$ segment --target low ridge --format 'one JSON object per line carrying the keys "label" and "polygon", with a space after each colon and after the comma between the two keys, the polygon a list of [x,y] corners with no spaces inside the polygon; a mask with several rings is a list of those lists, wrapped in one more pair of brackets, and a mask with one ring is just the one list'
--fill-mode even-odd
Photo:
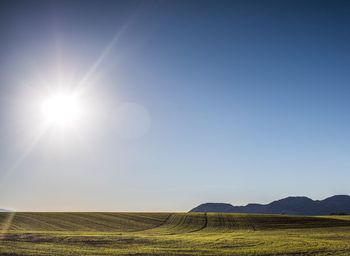
{"label": "low ridge", "polygon": [[273,214],[281,214],[304,215],[328,215],[332,214],[337,215],[343,215],[350,214],[350,195],[336,195],[322,200],[313,200],[307,197],[302,196],[296,197],[289,197],[274,201],[268,204],[249,204],[245,206],[235,206],[225,203],[208,203],[202,204],[189,211],[192,212],[211,212],[234,213],[250,213]]}

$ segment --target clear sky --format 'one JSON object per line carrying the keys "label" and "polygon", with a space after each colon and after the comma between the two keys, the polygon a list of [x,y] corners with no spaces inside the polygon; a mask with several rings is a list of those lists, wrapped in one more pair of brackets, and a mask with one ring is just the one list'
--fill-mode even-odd
{"label": "clear sky", "polygon": [[[346,1],[297,1],[0,1],[0,208],[41,211],[186,211],[202,202],[227,202],[237,205],[253,202],[264,203],[290,195],[304,195],[318,200],[334,194],[349,194],[350,166],[349,156],[350,150],[350,3]],[[79,92],[80,109],[84,114],[69,127],[53,126],[42,128],[43,114],[38,108],[57,88]]]}

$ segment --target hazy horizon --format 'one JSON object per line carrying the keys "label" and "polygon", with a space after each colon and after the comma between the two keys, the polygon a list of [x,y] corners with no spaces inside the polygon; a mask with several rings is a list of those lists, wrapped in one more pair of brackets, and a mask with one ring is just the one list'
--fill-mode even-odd
{"label": "hazy horizon", "polygon": [[172,213],[181,212],[188,212],[198,206],[208,204],[215,203],[222,204],[220,203],[226,204],[230,204],[233,206],[237,206],[242,207],[246,206],[250,204],[254,204],[267,205],[273,202],[278,201],[282,199],[300,197],[306,197],[314,201],[320,201],[336,196],[350,196],[348,195],[331,195],[325,198],[322,198],[316,199],[305,196],[297,195],[298,196],[293,195],[281,198],[276,198],[275,200],[267,202],[249,202],[242,204],[233,204],[230,202],[220,202],[222,201],[213,202],[207,201],[209,202],[199,202],[198,204],[194,205],[190,208],[185,210],[180,210],[176,211],[172,210],[166,210],[158,211],[153,209],[147,210],[138,209],[132,211],[128,210],[124,210],[118,211],[112,209],[110,210],[90,210],[95,208],[92,208],[94,207],[83,209],[72,209],[66,208],[68,209],[52,210],[42,210],[38,209],[24,210],[20,210],[3,207],[4,208],[0,208],[0,213],[1,211],[20,212],[174,212]]}
{"label": "hazy horizon", "polygon": [[350,73],[350,34],[348,29],[350,2],[343,1],[0,1],[0,208],[22,211],[187,211],[203,202],[225,202],[237,205],[252,203],[267,203],[288,196],[306,196],[316,200],[339,194],[350,194],[349,183],[350,122],[349,109]]}

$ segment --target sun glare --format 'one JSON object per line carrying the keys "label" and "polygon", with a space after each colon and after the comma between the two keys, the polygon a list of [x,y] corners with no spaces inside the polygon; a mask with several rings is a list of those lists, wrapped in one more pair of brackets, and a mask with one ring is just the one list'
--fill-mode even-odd
{"label": "sun glare", "polygon": [[59,94],[52,95],[43,101],[42,106],[42,113],[45,119],[48,123],[52,125],[61,126],[74,125],[78,120],[81,114],[81,105],[79,99],[74,94],[64,93],[57,93]]}

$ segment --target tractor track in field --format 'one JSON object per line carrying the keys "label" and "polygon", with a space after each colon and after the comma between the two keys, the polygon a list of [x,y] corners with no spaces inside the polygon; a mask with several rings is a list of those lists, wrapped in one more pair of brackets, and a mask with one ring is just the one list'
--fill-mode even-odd
{"label": "tractor track in field", "polygon": [[166,224],[170,218],[174,215],[174,213],[170,213],[163,221],[160,221],[162,222],[152,227],[140,230],[129,231],[132,232],[141,232],[150,230],[158,228]]}
{"label": "tractor track in field", "polygon": [[175,213],[170,213],[161,223],[151,228],[148,229],[152,229],[157,228],[164,225],[174,214]]}
{"label": "tractor track in field", "polygon": [[[161,223],[154,227],[142,230],[139,230],[140,232],[145,231],[153,230],[164,226],[166,228],[169,224],[169,220],[174,216],[176,216],[176,213],[172,213],[174,214],[169,214]],[[197,228],[193,230],[190,230],[183,233],[192,233],[200,231],[208,227],[208,218],[207,213],[204,213],[204,223]],[[171,229],[174,229],[181,228],[183,225],[185,228],[186,224],[186,218],[189,216],[184,216],[184,219],[183,219],[175,224],[175,226],[172,226]],[[174,232],[176,233],[172,233],[172,235],[178,234],[178,232]],[[132,232],[136,232],[138,231],[134,231]]]}
{"label": "tractor track in field", "polygon": [[204,214],[204,222],[203,226],[195,230],[190,231],[187,233],[191,233],[198,232],[204,229],[208,226],[208,217],[206,211]]}

